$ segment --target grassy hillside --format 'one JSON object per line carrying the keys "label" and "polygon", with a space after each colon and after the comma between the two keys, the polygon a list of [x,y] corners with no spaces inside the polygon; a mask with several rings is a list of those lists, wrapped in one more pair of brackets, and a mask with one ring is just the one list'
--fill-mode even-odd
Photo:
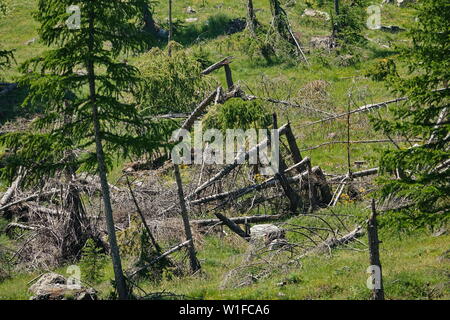
{"label": "grassy hillside", "polygon": [[[175,32],[175,40],[182,44],[185,50],[193,54],[200,53],[213,63],[227,56],[235,57],[231,65],[234,80],[248,93],[267,98],[273,98],[311,106],[335,115],[367,104],[385,101],[395,97],[383,85],[366,77],[366,73],[372,64],[380,59],[396,55],[395,45],[407,42],[403,32],[393,33],[377,30],[364,30],[364,36],[369,40],[365,46],[352,53],[349,62],[342,62],[341,57],[331,52],[320,51],[309,47],[310,39],[315,36],[329,35],[331,31],[330,21],[318,18],[301,16],[312,1],[285,1],[293,4],[286,8],[293,30],[298,33],[310,64],[281,61],[267,62],[248,55],[243,49],[244,33],[226,34],[230,19],[245,18],[244,0],[188,0],[174,2],[174,17],[185,26]],[[247,243],[231,234],[224,237],[210,236],[203,238],[199,246],[199,258],[203,267],[202,274],[190,277],[167,274],[161,282],[144,281],[138,285],[147,292],[171,292],[193,298],[206,299],[368,299],[371,292],[366,288],[367,270],[369,263],[366,235],[353,247],[343,247],[324,254],[314,255],[302,259],[300,264],[244,288],[220,288],[225,274],[242,263],[248,248]],[[424,229],[400,233],[385,225],[381,230],[381,260],[385,277],[385,290],[387,299],[450,299],[448,246],[450,235],[433,236],[433,231]],[[268,107],[279,115],[279,123],[290,121],[303,156],[309,156],[314,166],[319,164],[327,174],[347,173],[347,152],[345,144],[332,144],[312,150],[304,150],[332,140],[340,142],[347,140],[347,118],[342,118],[336,121],[305,127],[307,123],[323,118],[324,114],[316,113],[297,107],[288,107],[267,103]],[[18,64],[47,50],[37,36],[38,24],[31,18],[36,6],[37,0],[11,1],[10,14],[0,20],[0,47],[15,50],[15,57]],[[361,144],[351,145],[351,164],[353,170],[377,167],[380,151],[393,146],[388,143]],[[0,283],[0,299],[29,299],[28,283],[39,275],[41,271],[19,274]],[[388,139],[373,131],[366,113],[351,116],[351,141]],[[367,207],[369,195],[360,202],[344,201],[333,211],[338,214],[352,214],[356,217],[348,222],[350,228],[363,223],[369,214]],[[382,11],[382,24],[404,27],[411,22],[413,9],[384,4]],[[0,102],[0,110],[13,119],[27,90],[21,89],[10,94]],[[258,20],[267,27],[271,21],[270,9],[266,0],[254,0]],[[161,1],[155,5],[155,20],[162,25],[166,25],[167,1]],[[112,266],[107,266],[105,280],[96,286],[105,299],[109,293],[109,279],[113,278]],[[0,81],[15,82],[20,74],[15,65],[0,75]],[[133,64],[144,63],[150,58],[138,56],[125,57]],[[325,1],[322,7],[312,6],[321,11],[331,12],[332,1]],[[119,163],[109,180],[114,181],[121,172],[123,163]],[[225,78],[221,71],[214,74],[213,79],[225,85]],[[14,246],[5,235],[0,235],[0,244]],[[188,5],[197,10],[193,15],[186,12]],[[297,224],[300,218],[293,218],[285,223]],[[386,109],[380,109],[380,116],[388,117]],[[189,179],[189,169],[184,169],[182,174]],[[187,18],[199,18],[194,22],[186,22]],[[56,271],[66,273],[64,266]],[[356,165],[354,161],[363,161],[363,165]]]}

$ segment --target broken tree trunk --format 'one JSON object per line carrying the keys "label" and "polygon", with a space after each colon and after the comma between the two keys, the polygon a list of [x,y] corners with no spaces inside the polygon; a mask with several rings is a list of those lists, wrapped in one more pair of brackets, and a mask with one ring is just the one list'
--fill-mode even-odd
{"label": "broken tree trunk", "polygon": [[[240,164],[244,163],[245,161],[249,159],[250,155],[257,152],[257,151],[268,147],[268,139],[265,139],[260,143],[244,153],[241,153],[235,158],[233,163],[228,165],[220,171],[209,180],[205,182],[195,190],[188,197],[188,199],[192,199],[193,196],[199,193],[215,182],[221,179],[228,174]],[[282,127],[278,129],[278,134],[279,136],[285,133],[288,124],[282,126]]]}
{"label": "broken tree trunk", "polygon": [[[291,153],[295,163],[297,163],[301,162],[303,158],[302,157],[299,149],[294,135],[293,134],[290,124],[288,123],[286,131],[286,136]],[[298,173],[301,173],[298,168]]]}
{"label": "broken tree trunk", "polygon": [[24,177],[23,169],[19,168],[17,176],[11,185],[3,195],[1,199],[0,200],[0,207],[3,207],[10,201],[18,187],[22,181]]}
{"label": "broken tree trunk", "polygon": [[253,0],[247,0],[247,15],[246,28],[253,36],[256,35],[256,30],[258,26],[258,20],[257,22],[255,11],[254,12]]}
{"label": "broken tree trunk", "polygon": [[248,234],[243,230],[234,222],[232,220],[217,212],[215,212],[216,217],[225,225],[229,227],[232,231],[244,239],[248,241],[250,235]]}
{"label": "broken tree trunk", "polygon": [[216,97],[218,88],[216,89],[207,96],[196,108],[191,114],[187,120],[183,123],[182,128],[183,129],[189,130],[197,119],[205,110],[208,105],[213,102],[215,97]]}
{"label": "broken tree trunk", "polygon": [[377,214],[375,205],[375,201],[373,198],[371,206],[372,211],[371,215],[368,221],[368,240],[369,244],[370,260],[371,268],[375,267],[375,268],[379,270],[372,270],[374,278],[372,279],[374,280],[372,292],[372,300],[384,300],[384,292],[382,276],[382,268],[379,255],[379,245],[381,242],[378,237],[377,220]]}
{"label": "broken tree trunk", "polygon": [[[279,152],[279,163],[278,170],[280,171],[275,174],[275,178],[279,181],[286,196],[289,200],[290,204],[290,210],[293,215],[296,215],[297,209],[301,204],[301,200],[294,190],[290,185],[287,180],[285,174],[287,167],[283,159],[281,152]],[[273,115],[273,129],[278,131],[278,125],[276,112]],[[286,135],[288,134],[290,127],[288,123],[286,131]],[[300,162],[300,160],[294,162]],[[271,146],[273,143],[271,141]]]}
{"label": "broken tree trunk", "polygon": [[220,61],[215,63],[201,72],[202,75],[207,75],[225,66],[225,65],[229,65],[232,61],[232,57],[226,57]]}
{"label": "broken tree trunk", "polygon": [[324,174],[322,170],[319,166],[317,166],[312,168],[312,173],[317,182],[316,187],[320,193],[320,197],[316,192],[316,201],[317,199],[319,205],[327,205],[332,201],[333,195],[330,187]]}

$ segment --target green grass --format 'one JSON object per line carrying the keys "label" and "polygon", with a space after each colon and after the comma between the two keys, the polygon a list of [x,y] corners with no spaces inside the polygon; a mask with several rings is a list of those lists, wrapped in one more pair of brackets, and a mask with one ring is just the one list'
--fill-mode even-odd
{"label": "green grass", "polygon": [[[365,30],[365,36],[373,41],[354,53],[360,60],[350,66],[339,66],[336,55],[305,49],[310,64],[277,61],[271,64],[250,57],[242,50],[243,34],[223,35],[227,20],[246,16],[242,0],[189,0],[174,2],[174,17],[183,22],[186,28],[174,37],[190,51],[203,50],[212,62],[233,55],[233,77],[247,92],[263,97],[270,97],[302,103],[306,101],[313,102],[312,106],[328,112],[339,113],[367,104],[391,99],[392,95],[384,86],[365,77],[365,73],[371,64],[379,59],[397,55],[395,46],[407,42],[405,33],[392,34],[373,30]],[[167,291],[200,299],[367,299],[370,293],[365,285],[367,278],[368,252],[338,249],[327,255],[310,256],[302,260],[300,266],[241,289],[220,289],[220,284],[228,271],[239,264],[247,247],[246,242],[232,235],[224,238],[207,237],[199,247],[199,255],[204,271],[200,276],[173,277],[158,283],[142,282],[141,287],[149,292]],[[387,299],[449,299],[449,260],[440,257],[448,250],[450,236],[432,237],[428,231],[416,231],[410,234],[399,234],[389,229],[382,229],[381,259],[383,267],[386,295]],[[36,8],[37,0],[13,1],[10,14],[0,20],[0,47],[14,50],[18,65],[46,50],[37,35],[38,24],[32,19],[32,13]],[[267,107],[278,113],[280,122],[290,121],[301,149],[331,140],[346,141],[346,119],[304,128],[304,124],[324,117],[298,108],[286,108],[267,103]],[[302,17],[303,11],[307,6],[305,1],[297,1],[293,7],[286,8],[294,31],[300,33],[302,44],[307,48],[311,36],[330,35],[330,23],[319,19]],[[313,165],[319,165],[328,173],[342,173],[347,171],[347,152],[344,144],[339,144],[304,152],[302,155],[311,157]],[[14,274],[14,278],[0,282],[0,299],[29,299],[28,282],[41,273]],[[377,166],[379,153],[390,146],[384,144],[359,144],[351,146],[351,160],[366,160],[365,168]],[[412,20],[413,9],[386,5],[382,8],[382,24],[406,27]],[[366,114],[351,116],[351,140],[386,139],[372,130]],[[1,101],[0,111],[9,117],[18,114],[19,107],[27,92],[22,89],[10,94]],[[328,84],[325,90],[326,97],[316,104],[313,96],[303,97],[299,92],[314,80],[325,80]],[[267,26],[271,19],[267,0],[254,0],[258,20]],[[335,212],[356,214],[360,223],[368,213],[361,205],[340,205]],[[104,282],[96,286],[103,298],[107,298],[111,289],[109,279],[113,278],[112,266],[108,264]],[[155,19],[165,24],[167,13],[167,1],[162,1],[155,7]],[[15,81],[20,74],[16,65],[0,74],[1,81]],[[114,183],[121,175],[122,159],[110,174],[110,181]],[[213,74],[213,79],[225,85],[225,76],[222,71]],[[12,245],[7,237],[0,235],[0,245]],[[142,62],[142,56],[129,57],[130,63]],[[196,8],[197,14],[187,14],[185,10],[189,6]],[[182,171],[185,182],[190,179],[188,168]],[[196,23],[186,23],[185,18],[199,17]],[[320,10],[329,12],[332,2]],[[37,38],[33,44],[25,45],[31,38]],[[305,223],[294,218],[289,223]],[[65,274],[65,266],[55,270]],[[379,110],[383,116],[387,116],[386,110]],[[379,46],[388,44],[389,48]]]}

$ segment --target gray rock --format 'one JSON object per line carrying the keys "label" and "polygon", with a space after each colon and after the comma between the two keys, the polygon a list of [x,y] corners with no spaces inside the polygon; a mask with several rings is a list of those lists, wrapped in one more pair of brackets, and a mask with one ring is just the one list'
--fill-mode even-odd
{"label": "gray rock", "polygon": [[64,276],[54,273],[48,273],[41,276],[29,289],[30,292],[34,294],[30,299],[33,300],[97,300],[97,293],[95,289],[82,287],[83,286],[76,287],[68,285],[67,280]]}
{"label": "gray rock", "polygon": [[250,235],[252,240],[263,240],[266,245],[268,245],[272,242],[277,239],[284,239],[285,235],[285,230],[276,226],[272,224],[259,224],[261,225],[256,225],[250,228]]}
{"label": "gray rock", "polygon": [[186,10],[186,13],[191,14],[195,14],[197,11],[193,8],[190,6],[188,6]]}
{"label": "gray rock", "polygon": [[335,45],[335,43],[332,37],[330,36],[314,36],[316,37],[312,37],[310,41],[310,45],[312,48],[321,49],[330,49],[334,47]]}
{"label": "gray rock", "polygon": [[312,9],[308,8],[306,9],[305,9],[302,16],[314,17],[321,18],[325,19],[326,21],[330,20],[330,17],[328,13]]}

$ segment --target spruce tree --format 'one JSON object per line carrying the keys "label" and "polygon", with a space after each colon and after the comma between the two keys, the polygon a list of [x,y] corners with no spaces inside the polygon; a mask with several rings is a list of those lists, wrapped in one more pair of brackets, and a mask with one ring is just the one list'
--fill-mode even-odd
{"label": "spruce tree", "polygon": [[[4,68],[9,66],[14,58],[12,50],[5,50],[0,47],[0,70],[4,69]],[[5,15],[6,15],[7,11],[7,7],[5,1],[1,0],[0,1],[0,18]]]}
{"label": "spruce tree", "polygon": [[[30,93],[25,103],[42,106],[43,114],[34,126],[45,131],[44,140],[49,145],[62,150],[68,147],[66,137],[70,137],[71,147],[86,150],[83,157],[76,160],[78,164],[82,164],[84,168],[94,170],[100,178],[104,208],[115,277],[115,282],[120,299],[127,299],[129,294],[123,273],[119,250],[117,243],[107,175],[108,170],[115,156],[127,157],[131,154],[139,155],[152,148],[151,136],[155,129],[151,121],[143,121],[135,105],[126,101],[124,94],[133,93],[139,83],[138,70],[125,61],[117,62],[120,55],[142,50],[146,44],[138,22],[145,4],[145,0],[39,0],[36,18],[41,24],[39,35],[43,43],[54,48],[40,57],[31,60],[24,64],[23,69],[35,71],[27,74],[22,82],[30,86]],[[81,24],[69,26],[66,22],[73,13],[74,6],[79,6]],[[33,144],[21,145],[23,155],[33,149]],[[51,154],[52,150],[46,149],[38,152]],[[51,155],[47,158],[43,155],[43,162],[51,160]]]}
{"label": "spruce tree", "polygon": [[[412,143],[406,147],[397,146],[397,150],[389,150],[383,154],[380,164],[383,173],[397,173],[397,179],[387,177],[382,180],[383,184],[381,192],[383,199],[393,196],[405,199],[414,204],[403,216],[412,221],[416,226],[419,222],[426,224],[447,219],[450,207],[449,159],[450,153],[449,138],[449,100],[450,92],[447,82],[450,78],[450,3],[437,0],[423,0],[418,3],[416,22],[409,28],[412,44],[403,49],[400,56],[407,68],[391,61],[381,61],[380,73],[374,75],[375,79],[381,75],[387,80],[387,84],[397,94],[408,97],[407,101],[393,109],[393,117],[389,119],[374,119],[376,129],[385,133],[389,136],[398,135],[404,136],[408,139],[421,139],[424,143],[413,145]],[[389,64],[389,68],[383,67]]]}

